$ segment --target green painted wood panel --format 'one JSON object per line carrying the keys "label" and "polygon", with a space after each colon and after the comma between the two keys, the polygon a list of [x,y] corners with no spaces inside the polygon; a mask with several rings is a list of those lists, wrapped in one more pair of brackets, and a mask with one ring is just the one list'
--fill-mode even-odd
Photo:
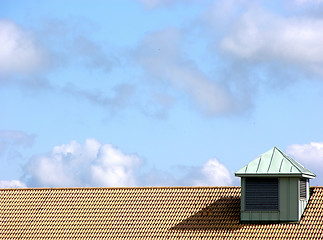
{"label": "green painted wood panel", "polygon": [[292,222],[296,222],[300,220],[301,212],[300,214],[299,191],[299,178],[291,178],[286,177],[282,178],[279,178],[279,211],[245,211],[245,178],[241,178],[241,221],[246,222],[262,222],[260,221],[269,222],[273,221],[276,222],[281,221]]}
{"label": "green painted wood panel", "polygon": [[280,221],[299,221],[298,214],[299,216],[298,197],[298,183],[299,179],[297,178],[289,178],[285,177],[287,178],[280,178]]}

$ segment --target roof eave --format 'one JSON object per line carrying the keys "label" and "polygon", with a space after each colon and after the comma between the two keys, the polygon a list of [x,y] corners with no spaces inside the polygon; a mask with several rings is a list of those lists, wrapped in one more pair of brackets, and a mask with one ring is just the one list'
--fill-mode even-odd
{"label": "roof eave", "polygon": [[235,173],[235,176],[238,177],[302,177],[312,179],[316,177],[315,173],[314,175],[305,173]]}

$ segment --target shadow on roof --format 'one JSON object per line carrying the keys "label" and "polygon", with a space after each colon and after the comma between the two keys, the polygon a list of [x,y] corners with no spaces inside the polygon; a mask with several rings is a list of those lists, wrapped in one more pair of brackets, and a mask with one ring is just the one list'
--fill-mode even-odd
{"label": "shadow on roof", "polygon": [[228,231],[240,229],[243,225],[239,224],[240,220],[240,197],[223,197],[187,218],[168,230],[178,231],[189,230],[198,230],[219,229],[228,230]]}

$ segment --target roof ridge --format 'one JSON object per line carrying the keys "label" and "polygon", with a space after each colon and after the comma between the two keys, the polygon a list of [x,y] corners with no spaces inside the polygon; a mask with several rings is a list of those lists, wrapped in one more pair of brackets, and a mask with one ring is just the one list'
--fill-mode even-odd
{"label": "roof ridge", "polygon": [[[297,168],[301,173],[305,172],[302,170],[305,169],[303,170],[307,171],[308,174],[314,174],[315,177],[315,174],[310,170],[294,159],[290,156],[282,152],[282,154]],[[304,168],[302,169],[298,169],[300,168]]]}
{"label": "roof ridge", "polygon": [[289,156],[287,155],[278,148],[275,146],[276,149],[288,160],[289,160],[290,163],[301,173],[302,173],[302,170],[298,167],[300,166],[296,166],[296,164],[294,162],[295,160]]}
{"label": "roof ridge", "polygon": [[123,190],[144,189],[205,189],[226,188],[240,188],[240,186],[154,186],[150,187],[144,186],[146,187],[68,187],[48,188],[0,188],[0,191],[12,191],[17,190],[21,191],[32,190],[97,190],[101,189],[112,190]]}

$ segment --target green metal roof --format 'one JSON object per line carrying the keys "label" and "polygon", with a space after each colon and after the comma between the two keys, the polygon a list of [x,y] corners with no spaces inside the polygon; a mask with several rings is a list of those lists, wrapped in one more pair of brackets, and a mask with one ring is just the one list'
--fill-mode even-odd
{"label": "green metal roof", "polygon": [[288,156],[276,147],[275,147],[260,156],[246,165],[235,173],[235,176],[241,177],[256,176],[271,176],[280,177],[287,176],[289,177],[294,176],[299,177],[314,178],[316,175],[312,172],[290,157]]}

